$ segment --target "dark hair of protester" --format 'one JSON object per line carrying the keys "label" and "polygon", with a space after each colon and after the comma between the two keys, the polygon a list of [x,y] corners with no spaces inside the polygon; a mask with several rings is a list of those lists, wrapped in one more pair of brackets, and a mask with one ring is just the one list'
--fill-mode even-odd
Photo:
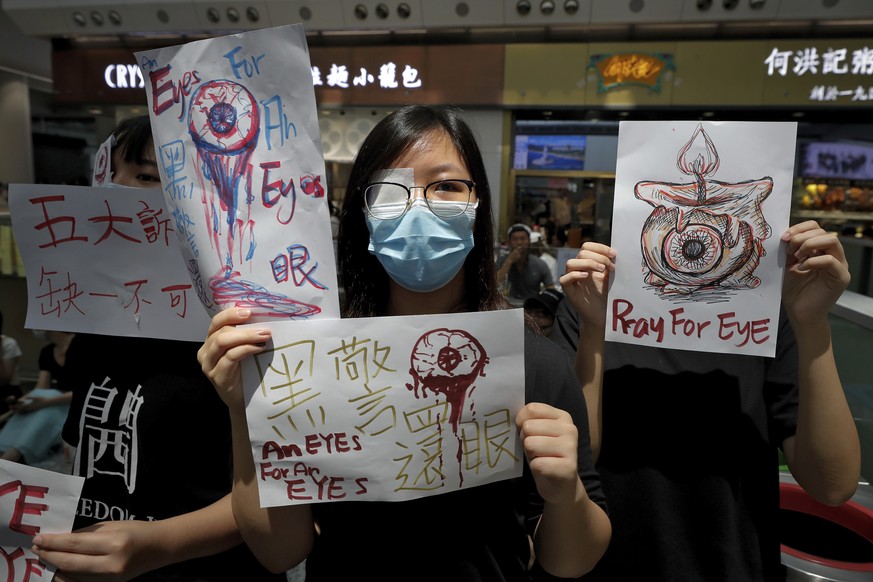
{"label": "dark hair of protester", "polygon": [[459,110],[449,107],[412,106],[395,112],[372,130],[361,146],[350,173],[347,190],[341,214],[338,238],[338,270],[346,296],[345,317],[363,317],[384,315],[387,309],[389,277],[377,258],[368,251],[369,233],[365,220],[363,187],[372,181],[378,171],[391,168],[398,159],[430,132],[441,131],[447,135],[459,152],[470,173],[478,200],[474,228],[474,246],[465,260],[464,271],[466,310],[483,311],[505,308],[508,304],[499,289],[493,257],[494,240],[492,221],[491,195],[482,156],[474,136]]}
{"label": "dark hair of protester", "polygon": [[119,123],[114,132],[115,140],[112,150],[120,152],[122,159],[126,162],[139,165],[143,165],[146,160],[143,157],[143,153],[149,145],[152,139],[152,134],[149,117],[146,115],[128,118]]}

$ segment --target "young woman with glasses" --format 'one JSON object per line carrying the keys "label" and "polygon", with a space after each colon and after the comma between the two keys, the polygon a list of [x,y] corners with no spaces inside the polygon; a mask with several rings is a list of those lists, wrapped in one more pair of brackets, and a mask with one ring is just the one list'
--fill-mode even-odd
{"label": "young woman with glasses", "polygon": [[[306,559],[307,581],[355,579],[369,574],[381,580],[501,581],[577,577],[591,569],[606,549],[611,532],[598,477],[591,462],[585,401],[567,357],[546,339],[525,328],[525,387],[527,404],[516,417],[527,459],[523,477],[405,502],[350,502],[259,508],[256,474],[248,441],[239,361],[261,350],[269,331],[234,327],[250,318],[247,312],[230,309],[216,315],[198,359],[230,409],[235,442],[233,506],[243,537],[264,565],[275,571],[286,570]],[[471,131],[456,109],[411,105],[388,116],[374,128],[361,147],[351,171],[339,232],[339,271],[346,297],[344,317],[390,316],[483,311],[507,308],[497,283],[493,254],[492,201],[481,154]],[[579,285],[579,292],[590,294],[593,316],[603,307],[603,278],[591,277]]]}

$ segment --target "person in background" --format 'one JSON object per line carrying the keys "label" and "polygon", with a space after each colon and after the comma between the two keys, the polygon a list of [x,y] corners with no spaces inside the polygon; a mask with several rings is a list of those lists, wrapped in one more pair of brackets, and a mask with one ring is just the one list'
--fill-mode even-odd
{"label": "person in background", "polygon": [[[620,259],[610,247],[592,242],[584,243],[561,280],[567,297],[558,307],[553,339],[574,355],[579,374],[586,375],[600,367],[605,370],[602,383],[587,386],[592,447],[609,501],[614,535],[606,554],[584,581],[646,580],[656,582],[766,582],[786,580],[781,561],[779,529],[779,448],[798,484],[815,500],[828,505],[839,505],[854,495],[860,475],[860,444],[835,364],[827,314],[850,281],[847,264],[839,239],[810,221],[792,226],[781,235],[787,256],[775,358],[725,353],[693,352],[606,341],[602,361],[591,360],[604,343],[606,305],[599,305],[600,321],[590,315],[592,307],[575,293],[575,286],[611,273]],[[589,314],[581,324],[577,311]]]}
{"label": "person in background", "polygon": [[13,338],[2,333],[3,327],[3,315],[0,311],[0,343],[2,343],[2,358],[0,358],[0,419],[7,420],[11,415],[10,405],[16,401],[22,394],[19,375],[19,367],[22,351],[17,341]]}
{"label": "person in background", "polygon": [[526,298],[538,295],[542,289],[549,289],[555,286],[551,271],[544,261],[530,252],[531,228],[518,222],[507,229],[507,237],[510,247],[510,252],[499,259],[497,275],[498,281],[502,284],[507,280],[509,284],[508,298],[515,304],[521,305]]}
{"label": "person in background", "polygon": [[[79,333],[67,351],[67,373],[73,392],[71,407],[62,434],[65,441],[76,448],[73,473],[86,477],[76,514],[73,534],[39,534],[33,539],[36,556],[58,568],[54,581],[109,580],[221,582],[231,580],[284,582],[286,576],[267,573],[243,544],[231,510],[230,428],[227,410],[200,369],[195,355],[200,343],[147,338],[120,337]],[[115,142],[111,152],[111,179],[116,186],[161,187],[148,116],[125,119],[114,131]]]}
{"label": "person in background", "polygon": [[[250,310],[226,309],[215,316],[199,356],[201,365],[230,409],[235,444],[233,505],[243,537],[262,562],[274,571],[282,571],[305,559],[307,582],[357,579],[367,567],[381,580],[466,581],[528,580],[533,577],[576,577],[592,568],[608,544],[610,528],[596,473],[592,471],[587,439],[587,416],[581,388],[564,354],[546,339],[525,329],[525,405],[516,417],[527,459],[522,477],[403,502],[343,502],[261,508],[245,416],[239,361],[264,349],[270,332],[257,326],[236,327],[250,320]],[[339,273],[346,290],[344,317],[392,316],[485,311],[509,307],[498,288],[493,257],[491,198],[484,165],[473,134],[457,109],[411,105],[400,109],[381,120],[363,142],[351,170],[342,213],[339,240]],[[384,170],[410,171],[414,182],[406,184],[373,183]],[[417,245],[404,244],[408,234],[426,239]],[[384,200],[407,200],[406,205],[386,204]],[[603,288],[591,286],[589,293],[603,294]],[[430,236],[440,241],[440,245],[426,244]]]}
{"label": "person in background", "polygon": [[564,297],[563,293],[554,289],[546,289],[537,296],[526,299],[523,305],[525,313],[532,318],[534,322],[538,325],[544,336],[550,337],[553,331],[556,311],[559,303]]}
{"label": "person in background", "polygon": [[0,459],[35,465],[41,463],[51,451],[62,445],[61,431],[67,416],[72,395],[65,373],[66,352],[75,334],[69,332],[36,330],[33,334],[49,341],[40,351],[38,363],[39,371],[37,381],[33,389],[12,404],[13,415],[0,431]]}
{"label": "person in background", "polygon": [[530,235],[530,252],[535,256],[539,258],[546,263],[555,282],[553,288],[560,291],[560,285],[558,281],[558,268],[557,259],[551,253],[542,230],[538,231],[533,231]]}

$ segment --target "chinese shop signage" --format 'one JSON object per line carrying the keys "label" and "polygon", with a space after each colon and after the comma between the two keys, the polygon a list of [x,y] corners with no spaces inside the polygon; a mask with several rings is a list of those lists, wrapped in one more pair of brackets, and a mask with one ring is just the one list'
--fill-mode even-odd
{"label": "chinese shop signage", "polygon": [[589,66],[597,71],[598,77],[598,94],[616,87],[628,85],[642,85],[648,87],[655,92],[660,92],[660,86],[662,75],[666,70],[675,70],[672,54],[621,53],[623,54],[597,54],[591,56]]}
{"label": "chinese shop signage", "polygon": [[835,44],[822,48],[815,46],[802,46],[795,48],[788,48],[784,46],[774,46],[763,62],[767,77],[799,78],[814,79],[814,83],[808,90],[808,101],[839,104],[843,104],[873,101],[873,48],[866,46],[854,48]]}

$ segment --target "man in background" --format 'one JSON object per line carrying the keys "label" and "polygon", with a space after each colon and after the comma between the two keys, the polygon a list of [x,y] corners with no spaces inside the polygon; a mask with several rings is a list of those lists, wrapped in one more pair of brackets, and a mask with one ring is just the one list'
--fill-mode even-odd
{"label": "man in background", "polygon": [[511,225],[507,232],[507,238],[510,248],[510,252],[498,261],[498,280],[502,285],[508,280],[508,291],[507,296],[514,304],[521,305],[527,298],[536,296],[544,289],[553,289],[555,285],[551,270],[547,263],[530,252],[531,230],[528,226],[521,223]]}

